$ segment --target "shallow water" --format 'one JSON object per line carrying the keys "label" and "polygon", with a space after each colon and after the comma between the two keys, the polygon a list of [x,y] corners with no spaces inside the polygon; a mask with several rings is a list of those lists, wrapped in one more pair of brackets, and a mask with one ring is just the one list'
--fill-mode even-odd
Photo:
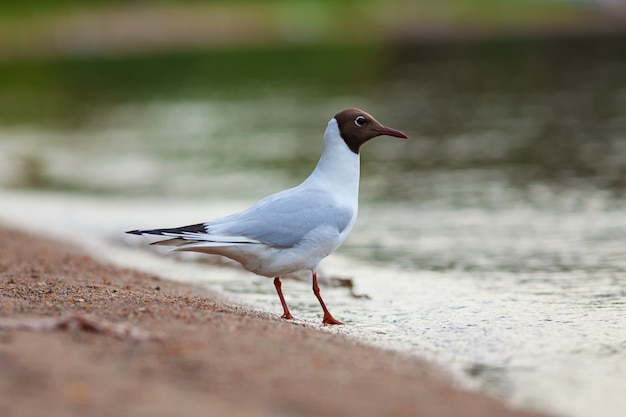
{"label": "shallow water", "polygon": [[[390,64],[373,68],[336,92],[313,93],[299,84],[318,86],[308,74],[267,91],[263,80],[246,84],[246,94],[212,90],[217,85],[204,86],[202,77],[188,81],[200,94],[181,87],[160,97],[137,96],[109,98],[68,118],[57,114],[53,106],[27,120],[9,112],[0,127],[0,219],[41,233],[64,236],[117,263],[207,285],[255,307],[278,314],[280,307],[271,281],[224,265],[212,269],[187,257],[181,261],[145,251],[143,239],[119,233],[129,228],[191,224],[240,209],[268,194],[296,184],[310,172],[321,150],[321,135],[330,116],[345,106],[365,107],[386,124],[408,132],[410,142],[381,137],[363,148],[360,216],[347,242],[321,265],[324,277],[351,279],[353,290],[322,282],[322,294],[334,315],[349,325],[331,330],[432,358],[454,374],[463,384],[492,393],[515,405],[570,416],[620,416],[626,407],[623,388],[626,377],[626,217],[623,212],[626,171],[626,60],[618,43],[577,43],[493,45],[468,50],[421,48],[378,51]],[[285,280],[283,288],[294,315],[308,322],[320,321],[320,309],[306,280]],[[324,75],[327,84],[345,80]]]}

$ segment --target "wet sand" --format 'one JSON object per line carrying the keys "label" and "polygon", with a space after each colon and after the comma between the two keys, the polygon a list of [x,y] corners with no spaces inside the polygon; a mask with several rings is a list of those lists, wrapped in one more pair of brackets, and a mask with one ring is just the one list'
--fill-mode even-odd
{"label": "wet sand", "polygon": [[482,394],[461,390],[431,365],[411,356],[370,347],[338,335],[227,304],[206,289],[163,280],[157,277],[100,263],[68,245],[40,239],[12,230],[0,229],[0,409],[1,416],[112,416],[116,415],[159,416],[418,416],[529,416],[537,414],[511,410],[499,402]]}

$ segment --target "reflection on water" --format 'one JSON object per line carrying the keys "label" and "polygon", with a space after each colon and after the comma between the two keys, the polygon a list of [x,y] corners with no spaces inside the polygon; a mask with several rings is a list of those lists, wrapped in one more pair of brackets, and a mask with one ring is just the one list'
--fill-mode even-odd
{"label": "reflection on water", "polygon": [[[511,43],[458,47],[444,45],[370,50],[363,48],[270,51],[266,54],[242,51],[97,63],[17,64],[0,69],[6,87],[0,95],[3,123],[0,127],[0,182],[4,187],[64,192],[91,196],[91,204],[73,202],[72,224],[103,238],[153,218],[146,227],[195,222],[224,202],[241,208],[259,198],[297,183],[310,172],[321,150],[321,136],[328,118],[343,107],[356,106],[369,110],[385,123],[409,132],[410,142],[380,138],[364,148],[360,215],[353,232],[338,254],[322,263],[327,274],[354,279],[355,292],[371,298],[355,299],[344,289],[326,289],[325,298],[336,316],[352,324],[338,331],[434,358],[474,385],[521,405],[573,416],[596,414],[618,416],[625,407],[622,390],[626,371],[626,333],[624,327],[626,284],[626,217],[623,212],[626,169],[626,55],[622,39],[589,42]],[[224,280],[207,273],[206,284],[233,292],[267,310],[276,311],[274,288],[261,278],[231,278]],[[15,219],[34,205],[47,204],[45,224],[68,222],[63,200],[13,198],[11,205],[7,194],[1,218]],[[286,297],[303,319],[318,321],[319,308],[306,283],[290,281],[285,284]],[[108,71],[104,83],[93,83],[100,64]],[[34,84],[27,82],[49,72],[58,76]],[[157,63],[168,69],[139,77]],[[42,95],[40,108],[27,98]]]}

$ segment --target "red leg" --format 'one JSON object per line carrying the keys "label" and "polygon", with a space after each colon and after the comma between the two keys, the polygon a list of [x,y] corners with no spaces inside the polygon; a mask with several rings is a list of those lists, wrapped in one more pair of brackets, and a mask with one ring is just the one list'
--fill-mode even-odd
{"label": "red leg", "polygon": [[274,285],[275,287],[281,302],[284,312],[284,313],[281,318],[288,319],[293,319],[293,317],[290,312],[287,305],[282,292],[281,288],[282,284],[279,278],[280,277],[275,277],[274,280]]}
{"label": "red leg", "polygon": [[315,271],[313,271],[313,291],[320,303],[322,307],[324,314],[323,320],[323,324],[339,325],[343,324],[343,323],[333,318],[333,317],[326,307],[324,302],[320,294],[319,287],[317,281],[317,275]]}

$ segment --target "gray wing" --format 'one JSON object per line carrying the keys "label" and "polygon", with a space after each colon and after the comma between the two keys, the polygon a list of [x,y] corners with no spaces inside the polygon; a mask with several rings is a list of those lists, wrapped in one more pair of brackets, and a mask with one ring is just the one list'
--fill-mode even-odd
{"label": "gray wing", "polygon": [[292,247],[302,240],[310,231],[322,225],[336,229],[340,234],[350,223],[355,212],[348,207],[338,207],[328,193],[309,189],[304,192],[298,189],[294,188],[270,196],[260,201],[245,211],[205,223],[209,235],[213,234],[222,236],[243,237],[259,241],[275,247]]}

